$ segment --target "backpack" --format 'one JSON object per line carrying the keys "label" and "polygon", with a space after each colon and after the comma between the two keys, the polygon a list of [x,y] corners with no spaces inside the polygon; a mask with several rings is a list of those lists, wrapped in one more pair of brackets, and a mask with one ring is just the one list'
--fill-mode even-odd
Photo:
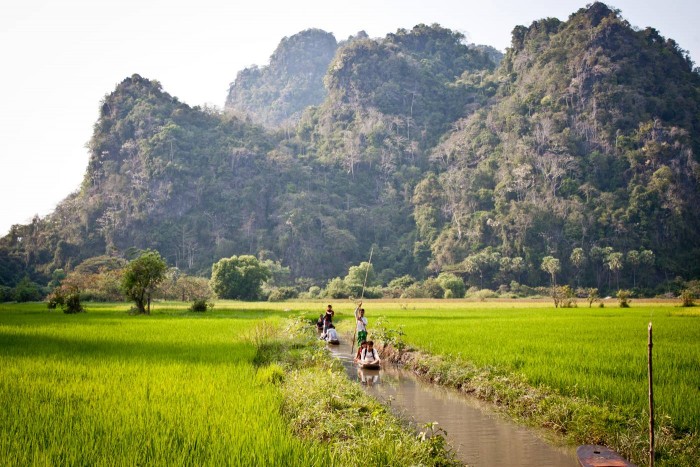
{"label": "backpack", "polygon": [[[367,354],[367,349],[366,348],[362,350],[361,356],[361,360],[366,360]],[[371,356],[375,359],[378,357],[376,349],[375,350],[373,347]]]}

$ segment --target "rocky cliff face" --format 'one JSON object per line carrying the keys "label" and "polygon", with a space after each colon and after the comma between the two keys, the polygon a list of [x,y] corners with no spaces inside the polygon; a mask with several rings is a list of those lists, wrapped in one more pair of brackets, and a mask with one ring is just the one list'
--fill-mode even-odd
{"label": "rocky cliff face", "polygon": [[270,59],[268,66],[247,68],[239,72],[235,80],[230,86],[225,106],[227,110],[246,115],[255,122],[270,127],[295,124],[306,107],[320,104],[327,95],[322,81],[338,46],[335,37],[331,34],[318,29],[309,29],[282,40]]}

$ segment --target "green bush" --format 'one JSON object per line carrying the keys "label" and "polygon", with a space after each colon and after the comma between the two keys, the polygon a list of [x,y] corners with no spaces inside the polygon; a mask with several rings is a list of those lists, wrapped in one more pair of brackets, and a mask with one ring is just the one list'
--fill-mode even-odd
{"label": "green bush", "polygon": [[632,293],[628,290],[618,290],[617,294],[617,298],[619,303],[620,308],[628,308],[630,305],[629,306],[631,294]]}
{"label": "green bush", "polygon": [[207,303],[206,299],[199,298],[194,300],[192,304],[189,308],[190,311],[195,312],[206,312],[208,308],[213,308],[213,304]]}
{"label": "green bush", "polygon": [[443,298],[445,290],[437,280],[433,278],[428,278],[423,282],[422,286],[426,293],[428,298]]}
{"label": "green bush", "polygon": [[277,302],[295,298],[299,296],[298,292],[295,288],[291,287],[280,287],[271,290],[268,297],[268,301],[273,302]]}
{"label": "green bush", "polygon": [[464,297],[466,291],[466,287],[463,280],[459,277],[452,273],[446,273],[442,272],[437,278],[437,281],[441,287],[445,290],[445,298],[448,298],[446,294],[448,290],[450,293],[450,298],[459,298]]}
{"label": "green bush", "polygon": [[331,298],[338,299],[349,298],[350,294],[350,291],[345,282],[342,278],[337,277],[328,282],[326,287],[324,295]]}
{"label": "green bush", "polygon": [[7,286],[0,286],[0,303],[3,302],[7,302],[12,301],[12,288]]}
{"label": "green bush", "polygon": [[415,278],[409,275],[405,275],[392,280],[387,284],[388,288],[397,288],[402,290],[406,289],[416,282]]}
{"label": "green bush", "polygon": [[80,293],[76,292],[70,292],[65,297],[65,302],[62,308],[64,313],[69,314],[73,314],[85,312],[85,310],[81,303],[80,297]]}
{"label": "green bush", "polygon": [[12,294],[12,298],[17,302],[40,301],[43,295],[38,284],[33,282],[26,276],[14,287]]}
{"label": "green bush", "polygon": [[59,305],[65,314],[73,314],[85,312],[85,310],[81,303],[81,295],[77,288],[57,287],[48,297],[47,308],[54,311]]}
{"label": "green bush", "polygon": [[690,307],[695,306],[694,299],[694,295],[692,291],[688,289],[685,289],[681,292],[680,297],[682,301],[682,302],[681,306],[686,307]]}
{"label": "green bush", "polygon": [[401,298],[428,298],[427,291],[421,286],[423,285],[419,283],[415,283],[410,286],[401,294]]}
{"label": "green bush", "polygon": [[482,289],[480,290],[479,290],[475,293],[473,295],[480,300],[483,301],[488,298],[498,298],[498,294],[494,291],[489,289]]}

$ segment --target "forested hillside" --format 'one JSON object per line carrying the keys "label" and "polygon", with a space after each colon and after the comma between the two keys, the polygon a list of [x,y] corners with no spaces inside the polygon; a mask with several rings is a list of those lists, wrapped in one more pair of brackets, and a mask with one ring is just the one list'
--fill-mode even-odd
{"label": "forested hillside", "polygon": [[427,177],[415,192],[417,226],[422,240],[431,246],[430,270],[450,269],[469,275],[475,280],[485,277],[489,286],[512,281],[541,282],[541,259],[549,255],[560,260],[564,282],[589,284],[604,288],[645,285],[656,275],[694,277],[700,276],[700,209],[698,150],[700,146],[700,76],[692,70],[692,63],[672,40],[665,40],[654,29],[634,30],[619,14],[599,2],[572,15],[567,23],[548,18],[513,30],[512,46],[493,78],[499,83],[494,105],[482,107],[470,117],[456,121],[455,128],[431,154],[437,184]]}
{"label": "forested hillside", "polygon": [[282,40],[271,57],[268,65],[261,67],[254,66],[240,71],[235,80],[230,86],[225,109],[247,116],[257,123],[270,127],[296,124],[305,108],[320,104],[327,95],[322,81],[338,46],[335,38],[332,34],[316,29],[309,29]]}
{"label": "forested hillside", "polygon": [[[374,245],[374,266],[382,283],[409,273],[419,279],[450,270],[478,288],[515,288],[520,284],[543,285],[553,281],[612,290],[621,287],[649,288],[670,280],[700,278],[700,76],[682,50],[652,29],[633,29],[617,12],[597,2],[564,20],[546,19],[513,29],[512,45],[503,57],[491,47],[467,45],[462,34],[434,25],[420,25],[373,39],[361,33],[339,44],[331,34],[311,29],[282,40],[266,67],[242,70],[231,85],[224,112],[185,105],[162,90],[160,84],[134,74],[104,98],[90,144],[90,160],[82,186],[50,215],[25,226],[16,226],[0,242],[0,285],[12,286],[25,276],[44,283],[55,268],[71,269],[87,258],[104,254],[122,256],[133,248],[156,248],[171,265],[194,274],[208,275],[215,260],[237,254],[252,254],[276,260],[291,268],[292,276],[321,284],[363,260]],[[560,262],[556,271],[541,267],[549,257]]]}

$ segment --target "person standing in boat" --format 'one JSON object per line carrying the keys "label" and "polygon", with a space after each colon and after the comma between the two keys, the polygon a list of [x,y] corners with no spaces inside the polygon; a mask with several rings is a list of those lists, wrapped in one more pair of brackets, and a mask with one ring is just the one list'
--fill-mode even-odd
{"label": "person standing in boat", "polygon": [[323,316],[323,328],[322,337],[325,338],[328,329],[332,322],[334,315],[334,311],[331,304],[328,304],[327,308],[324,315]]}
{"label": "person standing in boat", "polygon": [[360,301],[356,308],[354,313],[356,320],[357,337],[357,341],[358,347],[361,346],[362,342],[366,341],[367,337],[367,320],[364,315],[365,311],[364,308],[361,308],[362,302]]}

